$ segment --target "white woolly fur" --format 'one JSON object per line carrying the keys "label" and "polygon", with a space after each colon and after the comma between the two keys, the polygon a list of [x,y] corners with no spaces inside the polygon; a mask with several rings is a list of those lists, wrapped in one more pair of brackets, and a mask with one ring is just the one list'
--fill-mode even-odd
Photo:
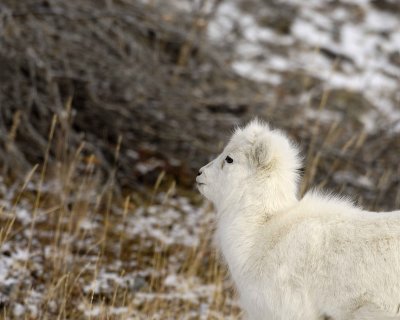
{"label": "white woolly fur", "polygon": [[400,319],[400,211],[375,213],[362,210],[347,200],[313,191],[308,193],[301,199],[297,198],[298,172],[301,162],[297,148],[282,131],[270,129],[268,125],[256,120],[242,128],[237,129],[222,153],[214,160],[201,169],[196,181],[200,192],[213,203],[217,211],[216,242],[222,253],[238,291],[242,307],[249,319],[286,320],[297,319],[308,320],[329,318],[334,320],[355,319]]}

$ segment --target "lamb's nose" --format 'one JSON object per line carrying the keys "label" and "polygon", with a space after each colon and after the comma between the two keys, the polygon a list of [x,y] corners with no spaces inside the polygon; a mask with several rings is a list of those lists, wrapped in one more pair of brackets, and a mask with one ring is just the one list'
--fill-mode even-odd
{"label": "lamb's nose", "polygon": [[198,176],[200,176],[202,173],[200,170],[197,175]]}

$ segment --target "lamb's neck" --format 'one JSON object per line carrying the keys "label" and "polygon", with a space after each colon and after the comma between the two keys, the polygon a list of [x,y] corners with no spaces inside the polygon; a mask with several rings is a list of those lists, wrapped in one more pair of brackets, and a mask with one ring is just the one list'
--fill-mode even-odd
{"label": "lamb's neck", "polygon": [[296,197],[297,192],[295,188],[288,188],[288,190],[281,190],[274,188],[269,189],[263,188],[255,188],[248,192],[244,193],[243,199],[243,203],[241,204],[242,210],[246,208],[251,208],[252,212],[256,212],[260,215],[264,217],[264,219],[268,219],[274,215],[278,214],[285,211],[294,205],[298,202],[297,195]]}
{"label": "lamb's neck", "polygon": [[298,203],[296,186],[285,189],[257,187],[249,188],[244,186],[241,192],[233,193],[231,195],[227,196],[225,200],[216,205],[217,210],[221,216],[228,214],[230,216],[240,216],[247,215],[250,220],[255,219],[255,221],[262,220],[267,220],[274,215],[285,211]]}
{"label": "lamb's neck", "polygon": [[221,212],[218,212],[217,241],[232,273],[238,275],[242,274],[248,268],[255,268],[250,262],[254,260],[255,249],[257,246],[260,233],[265,231],[264,226],[273,216],[284,212],[295,205],[298,201],[295,195],[287,196],[284,200],[279,201],[269,198],[272,202],[268,203],[268,195],[264,192],[259,195],[256,189],[249,194],[244,193],[240,196],[232,197],[230,201],[231,205],[220,208]]}
{"label": "lamb's neck", "polygon": [[250,212],[229,212],[229,214],[221,214],[218,220],[216,239],[219,246],[233,276],[235,281],[240,281],[240,277],[249,266],[249,263],[256,240],[259,229],[263,221],[261,215],[250,215]]}

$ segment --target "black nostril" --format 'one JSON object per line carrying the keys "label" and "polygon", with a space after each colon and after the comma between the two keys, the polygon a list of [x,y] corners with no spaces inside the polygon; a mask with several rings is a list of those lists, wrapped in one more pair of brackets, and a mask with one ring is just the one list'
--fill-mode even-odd
{"label": "black nostril", "polygon": [[198,176],[200,176],[202,173],[200,170],[197,175]]}

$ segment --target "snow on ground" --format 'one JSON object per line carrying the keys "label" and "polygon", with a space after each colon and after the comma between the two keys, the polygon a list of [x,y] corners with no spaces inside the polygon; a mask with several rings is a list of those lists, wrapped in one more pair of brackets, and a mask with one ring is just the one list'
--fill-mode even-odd
{"label": "snow on ground", "polygon": [[[179,198],[175,199],[169,199],[168,208],[162,205],[156,205],[150,206],[146,209],[142,207],[136,210],[135,215],[136,217],[127,221],[130,236],[136,236],[138,235],[152,238],[158,240],[166,245],[175,244],[180,244],[191,247],[196,247],[199,245],[200,235],[202,228],[203,221],[206,217],[204,215],[204,208],[196,208],[191,206],[187,198]],[[207,223],[212,224],[209,216]],[[164,196],[160,193],[159,197]]]}
{"label": "snow on ground", "polygon": [[[222,290],[230,292],[223,281],[205,280],[206,271],[198,273],[189,264],[208,252],[197,253],[198,249],[205,250],[204,244],[209,242],[212,235],[213,213],[207,204],[196,206],[188,198],[160,193],[155,196],[151,203],[132,207],[128,210],[115,206],[106,220],[104,213],[89,209],[78,218],[71,213],[53,211],[54,216],[42,207],[36,211],[36,223],[31,233],[31,226],[34,209],[26,200],[13,207],[10,196],[7,200],[3,192],[0,213],[0,223],[5,226],[14,221],[9,234],[0,243],[0,305],[7,307],[9,318],[28,317],[33,320],[43,317],[44,310],[54,315],[58,313],[63,302],[48,297],[55,287],[49,287],[54,270],[48,267],[54,265],[76,276],[75,285],[80,293],[74,309],[85,318],[90,318],[107,315],[124,319],[144,319],[149,312],[154,315],[153,319],[174,319],[174,315],[166,315],[159,305],[174,306],[178,309],[183,305],[188,305],[185,315],[186,319],[201,318],[226,319],[230,312],[219,311],[215,305],[215,297],[219,296]],[[235,299],[231,296],[224,298],[225,305],[231,308],[237,308]],[[105,246],[100,242],[105,233],[105,225],[108,240]],[[54,243],[58,230],[62,230],[58,246]],[[78,221],[75,227],[69,232],[67,228],[73,221]],[[51,190],[46,183],[42,188],[51,194]],[[62,222],[60,228],[53,224],[53,220]],[[150,311],[140,311],[147,306],[152,306]],[[30,190],[38,190],[32,184]],[[57,218],[63,214],[63,219]]]}
{"label": "snow on ground", "polygon": [[[209,37],[220,45],[228,43],[234,48],[232,67],[239,74],[257,81],[262,81],[275,85],[282,83],[282,71],[294,72],[300,70],[325,81],[330,88],[342,88],[361,92],[382,113],[386,116],[389,122],[397,123],[400,130],[400,32],[400,12],[384,11],[373,6],[369,0],[350,0],[339,2],[291,0],[260,2],[262,1],[222,1],[208,28]],[[277,14],[278,18],[287,19],[287,30],[279,33],[274,26],[262,24],[262,19],[271,21],[271,10]],[[375,123],[372,118],[366,125]],[[289,11],[286,16],[284,10]]]}
{"label": "snow on ground", "polygon": [[[286,86],[287,75],[299,72],[316,78],[325,89],[341,89],[362,94],[370,104],[367,108],[374,109],[359,118],[367,131],[375,131],[382,123],[400,133],[400,32],[400,6],[397,1],[351,0],[342,1],[314,0],[254,0],[202,1],[177,0],[169,2],[158,0],[141,0],[151,6],[161,6],[168,12],[170,6],[182,10],[186,14],[200,12],[209,18],[207,26],[207,36],[220,49],[222,60],[230,63],[232,68],[237,74],[255,81],[268,84],[273,87]],[[293,98],[299,103],[304,100],[302,96]],[[273,90],[266,90],[266,96]]]}

